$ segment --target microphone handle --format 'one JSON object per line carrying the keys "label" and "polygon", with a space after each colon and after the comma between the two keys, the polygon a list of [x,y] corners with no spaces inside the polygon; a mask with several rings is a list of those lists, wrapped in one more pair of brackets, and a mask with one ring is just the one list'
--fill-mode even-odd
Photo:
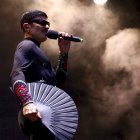
{"label": "microphone handle", "polygon": [[73,37],[65,36],[64,35],[63,39],[66,40],[77,42],[82,42],[83,40],[84,39],[77,37],[75,37],[71,36]]}
{"label": "microphone handle", "polygon": [[[60,34],[59,33],[59,32],[52,30],[48,30],[48,32],[46,34],[47,37],[51,39],[56,39],[63,36]],[[72,36],[64,36],[63,39],[66,40],[77,42],[83,42],[83,39],[78,37]]]}

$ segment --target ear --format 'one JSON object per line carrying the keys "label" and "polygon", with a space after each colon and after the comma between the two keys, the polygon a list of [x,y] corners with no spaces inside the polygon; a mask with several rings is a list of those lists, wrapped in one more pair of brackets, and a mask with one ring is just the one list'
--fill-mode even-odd
{"label": "ear", "polygon": [[24,31],[29,33],[30,31],[30,27],[29,23],[24,23],[23,26]]}

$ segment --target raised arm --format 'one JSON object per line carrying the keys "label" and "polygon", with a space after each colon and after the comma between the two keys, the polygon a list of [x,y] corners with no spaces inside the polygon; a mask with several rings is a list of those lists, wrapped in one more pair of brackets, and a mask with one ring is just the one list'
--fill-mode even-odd
{"label": "raised arm", "polygon": [[70,49],[71,42],[69,41],[67,41],[62,38],[63,36],[70,36],[66,33],[63,33],[62,31],[62,37],[61,36],[58,40],[58,42],[60,53],[58,63],[56,75],[56,86],[61,87],[59,88],[63,88],[65,84],[67,74],[67,70],[68,64],[67,66],[68,62],[68,53]]}

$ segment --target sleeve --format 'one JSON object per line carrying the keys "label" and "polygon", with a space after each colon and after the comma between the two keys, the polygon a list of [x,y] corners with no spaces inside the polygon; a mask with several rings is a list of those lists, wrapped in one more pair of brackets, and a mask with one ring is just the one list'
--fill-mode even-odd
{"label": "sleeve", "polygon": [[23,104],[23,106],[29,103],[32,103],[33,102],[31,97],[29,93],[28,92],[28,87],[25,81],[25,78],[23,73],[22,70],[14,69],[13,68],[11,75],[12,90],[16,96],[17,96],[22,106]]}
{"label": "sleeve", "polygon": [[66,82],[67,73],[68,61],[68,53],[64,54],[62,54],[60,53],[58,61],[58,65],[56,71],[56,75],[55,79],[56,85],[57,86],[61,88],[63,88]]}
{"label": "sleeve", "polygon": [[32,103],[33,102],[31,98],[31,97],[28,92],[28,88],[25,82],[21,80],[19,80],[15,81],[15,83],[13,85],[13,90],[16,95],[23,106],[24,106],[29,103]]}
{"label": "sleeve", "polygon": [[10,78],[12,86],[12,90],[14,93],[18,98],[20,102],[23,106],[31,102],[33,102],[28,90],[28,87],[26,83],[24,72],[23,72],[26,67],[28,67],[29,63],[31,63],[31,62],[33,58],[31,58],[27,59],[26,56],[29,50],[27,47],[31,48],[28,46],[30,45],[24,42],[21,42],[17,47],[16,52],[15,50],[14,61],[12,71],[10,75]]}
{"label": "sleeve", "polygon": [[22,105],[25,105],[31,102],[33,102],[30,95],[28,89],[28,85],[27,87],[25,76],[23,71],[28,67],[29,67],[34,60],[36,58],[43,62],[49,63],[48,62],[48,58],[44,52],[31,41],[27,40],[22,42],[21,42],[18,46],[15,52],[14,59],[13,70],[12,68],[11,77],[12,89],[14,93],[15,93]]}

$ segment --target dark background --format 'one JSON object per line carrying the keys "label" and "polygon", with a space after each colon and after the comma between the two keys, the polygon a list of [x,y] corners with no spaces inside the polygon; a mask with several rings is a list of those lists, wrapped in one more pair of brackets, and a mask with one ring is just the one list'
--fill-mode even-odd
{"label": "dark background", "polygon": [[[74,5],[80,8],[83,7],[81,14],[77,15],[73,12],[78,18],[75,22],[78,26],[73,25],[73,27],[70,31],[84,37],[84,41],[82,45],[76,45],[79,47],[73,47],[69,56],[69,65],[68,85],[67,89],[69,93],[75,101],[77,105],[79,113],[79,124],[75,139],[76,140],[140,140],[140,100],[139,68],[140,64],[139,50],[140,46],[139,42],[140,12],[140,2],[137,0],[109,0],[105,7],[107,9],[112,12],[106,17],[109,19],[105,20],[105,13],[100,14],[100,21],[98,18],[98,13],[96,14],[96,8],[97,8],[91,0],[77,0],[76,3],[67,1],[64,2],[67,6]],[[19,102],[9,88],[10,84],[9,77],[13,61],[14,51],[18,42],[22,39],[22,33],[19,29],[19,23],[20,16],[24,11],[28,10],[28,7],[36,1],[30,0],[31,1],[7,0],[1,0],[0,11],[0,39],[1,43],[0,48],[0,102],[0,140],[26,140],[26,138],[19,129],[17,121],[17,114],[19,107]],[[118,65],[110,68],[110,65],[104,64],[102,58],[108,51],[108,42],[112,40],[111,36],[118,36],[117,42],[114,44],[115,48],[117,43],[121,46],[126,46],[124,52],[128,51],[130,48],[134,48],[134,55],[129,57],[127,64],[132,59],[131,64],[137,63],[137,72],[132,64],[129,70],[124,60],[121,66],[119,65],[122,59],[118,57]],[[55,66],[56,65],[57,53],[51,53],[50,58]],[[129,38],[125,45],[121,42],[125,40],[128,34],[137,36],[133,38]],[[120,54],[126,58],[127,54],[119,53],[120,52],[114,49],[113,53],[117,56]],[[137,38],[136,43],[130,45],[134,38]],[[109,66],[110,69],[105,69],[105,65]],[[120,32],[125,35],[122,38]],[[95,13],[91,13],[90,10]],[[138,76],[135,76],[136,72]],[[47,0],[46,1],[47,6]]]}

